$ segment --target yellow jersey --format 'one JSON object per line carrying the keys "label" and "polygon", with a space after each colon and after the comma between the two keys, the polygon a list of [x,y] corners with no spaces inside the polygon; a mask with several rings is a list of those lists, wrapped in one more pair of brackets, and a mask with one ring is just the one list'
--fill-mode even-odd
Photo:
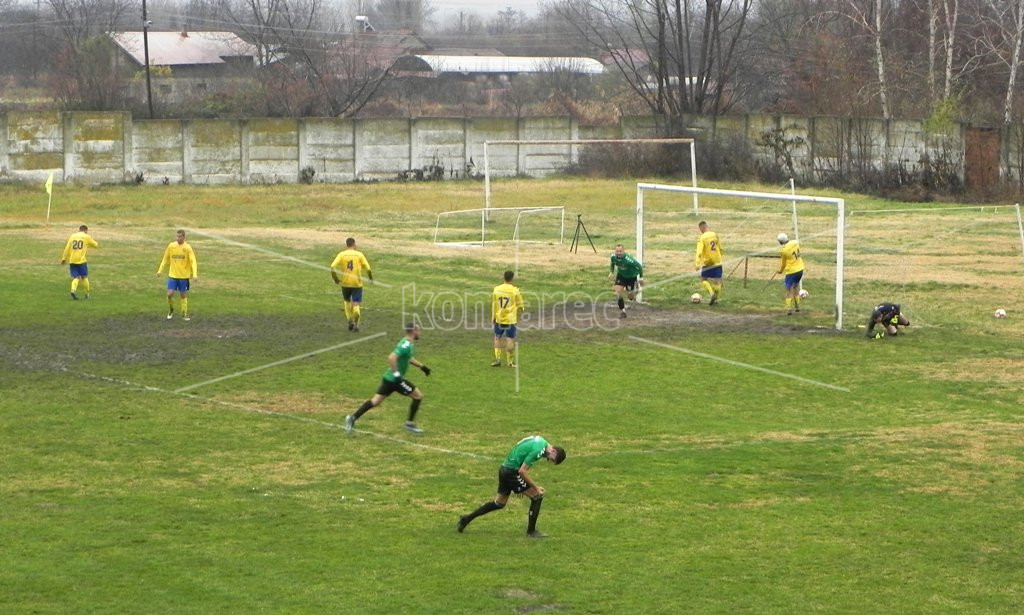
{"label": "yellow jersey", "polygon": [[87,251],[89,247],[99,248],[98,244],[91,236],[84,232],[79,231],[70,236],[64,249],[61,261],[70,264],[82,264],[86,262]]}
{"label": "yellow jersey", "polygon": [[165,251],[157,272],[159,275],[166,267],[170,278],[181,279],[194,278],[198,278],[197,261],[194,251],[191,246],[186,242],[179,244],[175,241],[169,243]]}
{"label": "yellow jersey", "polygon": [[780,273],[788,274],[796,273],[804,270],[804,263],[801,256],[799,243],[794,240],[790,240],[780,248],[781,263],[780,264]]}
{"label": "yellow jersey", "polygon": [[493,288],[492,294],[492,320],[498,324],[505,325],[512,325],[517,324],[518,318],[518,312],[525,308],[520,289],[513,285],[508,283],[503,283]]}
{"label": "yellow jersey", "polygon": [[338,253],[330,266],[332,274],[335,280],[339,280],[338,274],[340,273],[340,286],[351,288],[361,288],[363,284],[364,272],[366,276],[371,276],[371,268],[366,258],[359,250],[347,249]]}
{"label": "yellow jersey", "polygon": [[707,231],[701,234],[697,242],[695,264],[696,267],[703,267],[721,265],[723,260],[724,250],[717,233],[711,231]]}

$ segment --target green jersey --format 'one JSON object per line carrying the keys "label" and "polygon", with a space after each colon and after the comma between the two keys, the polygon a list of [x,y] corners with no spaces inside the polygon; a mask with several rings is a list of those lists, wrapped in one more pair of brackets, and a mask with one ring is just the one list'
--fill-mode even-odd
{"label": "green jersey", "polygon": [[501,466],[517,470],[525,463],[529,468],[537,461],[543,458],[548,443],[542,436],[529,436],[519,441],[512,449]]}
{"label": "green jersey", "polygon": [[400,375],[396,377],[389,366],[384,375],[384,379],[394,383],[399,379],[404,377],[414,353],[414,345],[410,339],[403,337],[397,344],[393,351],[397,358],[397,368]]}
{"label": "green jersey", "polygon": [[611,255],[611,272],[616,274],[620,277],[625,279],[643,277],[643,271],[642,264],[630,255],[624,253],[620,258],[614,254]]}

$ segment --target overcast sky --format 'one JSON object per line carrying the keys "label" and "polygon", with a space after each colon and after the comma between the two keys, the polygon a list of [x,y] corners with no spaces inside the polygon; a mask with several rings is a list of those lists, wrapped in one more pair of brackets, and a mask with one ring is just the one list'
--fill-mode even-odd
{"label": "overcast sky", "polygon": [[457,16],[460,11],[471,12],[486,18],[508,7],[524,12],[529,16],[536,16],[538,0],[431,0],[431,5],[438,11],[435,15],[435,21],[446,21],[448,16]]}

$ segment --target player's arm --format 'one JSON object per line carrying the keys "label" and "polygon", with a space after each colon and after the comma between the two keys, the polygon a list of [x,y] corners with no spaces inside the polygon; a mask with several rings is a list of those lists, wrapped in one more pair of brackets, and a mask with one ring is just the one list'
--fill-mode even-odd
{"label": "player's arm", "polygon": [[431,372],[431,369],[421,362],[415,359],[411,358],[409,364],[419,369],[427,376],[429,376]]}
{"label": "player's arm", "polygon": [[373,279],[372,271],[368,262],[364,255],[361,260],[362,266],[366,272],[366,277],[372,281]]}
{"label": "player's arm", "polygon": [[643,277],[643,265],[638,260],[634,259],[638,272],[638,276],[637,274],[638,279],[642,280]]}
{"label": "player's arm", "polygon": [[156,274],[158,277],[161,275],[165,268],[169,266],[170,256],[170,245],[165,250],[161,261],[158,267]]}
{"label": "player's arm", "polygon": [[703,263],[703,240],[698,238],[696,246],[695,265],[695,269],[700,269]]}
{"label": "player's arm", "polygon": [[785,253],[782,253],[781,255],[779,267],[777,274],[782,274],[786,266],[787,259]]}
{"label": "player's arm", "polygon": [[543,488],[538,485],[529,474],[530,466],[524,462],[520,467],[518,471],[519,474],[528,485],[542,495],[544,492]]}
{"label": "player's arm", "polygon": [[97,241],[90,236],[86,235],[86,243],[91,247],[99,249],[99,245]]}
{"label": "player's arm", "polygon": [[395,377],[399,377],[402,375],[398,369],[398,355],[393,352],[389,354],[388,359],[389,366],[392,373]]}
{"label": "player's arm", "polygon": [[65,264],[69,260],[71,251],[72,241],[73,240],[69,239],[62,253],[60,264]]}
{"label": "player's arm", "polygon": [[191,276],[194,280],[198,280],[198,266],[196,256],[194,251],[189,244],[188,249],[189,259],[191,266]]}
{"label": "player's arm", "polygon": [[330,264],[330,272],[333,280],[335,284],[340,284],[340,279],[337,273],[340,264],[341,258],[340,252]]}
{"label": "player's arm", "polygon": [[520,312],[525,311],[525,303],[521,292],[517,291],[515,294],[515,309]]}

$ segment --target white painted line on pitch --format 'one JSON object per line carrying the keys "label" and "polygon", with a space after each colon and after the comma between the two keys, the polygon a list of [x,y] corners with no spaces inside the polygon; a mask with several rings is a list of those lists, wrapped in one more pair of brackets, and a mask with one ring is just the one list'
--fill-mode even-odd
{"label": "white painted line on pitch", "polygon": [[387,334],[385,331],[374,335],[346,342],[277,361],[267,364],[244,370],[203,382],[176,389],[174,393],[182,393],[186,391],[229,379],[244,375],[265,369],[337,349],[377,338]]}
{"label": "white painted line on pitch", "polygon": [[335,302],[325,299],[312,299],[301,297],[297,297],[290,295],[285,295],[283,294],[279,297],[295,301],[300,301],[314,303],[322,305]]}
{"label": "white painted line on pitch", "polygon": [[[311,262],[295,257],[271,251],[263,248],[240,242],[216,235],[183,226],[183,230],[234,245],[294,262],[302,264],[329,272],[332,271],[331,267]],[[393,286],[370,279],[362,279],[366,281],[389,289]]]}
{"label": "white painted line on pitch", "polygon": [[[99,380],[148,392],[163,394],[174,393],[193,400],[227,407],[251,413],[278,417],[296,421],[309,423],[333,429],[344,430],[343,425],[338,424],[293,414],[247,406],[242,404],[205,397],[190,393],[182,393],[105,376],[97,375],[85,372],[75,372],[61,367],[62,371],[93,379]],[[465,451],[453,450],[419,443],[395,437],[359,429],[353,431],[379,439],[448,455],[455,455],[490,461],[499,461],[498,459]]]}
{"label": "white painted line on pitch", "polygon": [[629,339],[689,354],[703,358],[714,360],[737,366],[746,368],[807,383],[849,393],[850,389],[821,382],[752,365],[683,348],[651,340],[630,335]]}

